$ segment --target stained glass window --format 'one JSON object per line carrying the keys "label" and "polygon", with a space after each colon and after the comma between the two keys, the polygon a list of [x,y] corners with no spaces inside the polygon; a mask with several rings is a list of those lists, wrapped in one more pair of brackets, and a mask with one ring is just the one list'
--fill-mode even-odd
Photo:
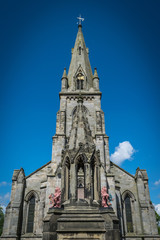
{"label": "stained glass window", "polygon": [[34,219],[35,205],[35,198],[36,197],[32,196],[29,202],[28,215],[27,229],[27,233],[33,233]]}
{"label": "stained glass window", "polygon": [[125,203],[126,217],[127,231],[128,232],[133,232],[133,225],[132,218],[131,205],[130,198],[128,195],[125,199]]}

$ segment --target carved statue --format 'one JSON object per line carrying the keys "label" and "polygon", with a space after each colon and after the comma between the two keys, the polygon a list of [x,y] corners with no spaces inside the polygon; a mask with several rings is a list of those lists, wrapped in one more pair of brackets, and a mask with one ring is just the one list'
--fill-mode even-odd
{"label": "carved statue", "polygon": [[104,187],[101,189],[102,203],[102,207],[105,207],[106,208],[110,206],[111,204],[109,200],[109,194],[107,193],[107,189],[108,188]]}
{"label": "carved statue", "polygon": [[61,191],[59,187],[56,187],[55,190],[55,194],[51,193],[49,196],[51,207],[49,208],[60,208],[61,206]]}

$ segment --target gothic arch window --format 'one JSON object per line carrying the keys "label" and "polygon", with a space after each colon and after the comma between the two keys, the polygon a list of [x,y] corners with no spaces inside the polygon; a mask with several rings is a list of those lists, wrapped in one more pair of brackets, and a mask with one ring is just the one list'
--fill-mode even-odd
{"label": "gothic arch window", "polygon": [[27,228],[27,233],[33,233],[34,225],[35,206],[35,197],[36,196],[32,195],[28,203],[28,213]]}
{"label": "gothic arch window", "polygon": [[125,209],[126,221],[126,229],[128,233],[132,233],[133,231],[133,226],[132,215],[131,200],[131,196],[130,198],[129,194],[127,194],[124,200]]}
{"label": "gothic arch window", "polygon": [[36,232],[36,222],[37,222],[35,218],[36,218],[36,214],[38,206],[40,199],[38,192],[34,190],[31,190],[26,194],[24,198],[23,213],[22,234],[23,232],[23,234],[27,233],[31,233]]}
{"label": "gothic arch window", "polygon": [[78,74],[76,78],[76,89],[79,90],[83,90],[84,88],[84,76],[81,72],[79,73]]}

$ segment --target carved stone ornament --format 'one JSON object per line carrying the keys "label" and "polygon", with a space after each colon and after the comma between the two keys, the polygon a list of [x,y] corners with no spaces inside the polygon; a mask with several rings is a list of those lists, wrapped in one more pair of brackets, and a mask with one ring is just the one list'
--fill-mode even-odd
{"label": "carved stone ornament", "polygon": [[49,196],[51,207],[49,208],[60,208],[61,206],[61,191],[59,187],[56,187],[55,189],[55,193],[53,194],[52,192]]}
{"label": "carved stone ornament", "polygon": [[111,206],[111,204],[109,200],[109,194],[107,192],[107,188],[105,187],[103,187],[101,191],[102,203],[102,207],[106,208],[110,206]]}

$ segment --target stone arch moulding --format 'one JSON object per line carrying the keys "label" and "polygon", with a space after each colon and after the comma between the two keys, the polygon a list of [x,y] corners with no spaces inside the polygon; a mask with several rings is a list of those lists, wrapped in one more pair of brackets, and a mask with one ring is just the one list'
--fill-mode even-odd
{"label": "stone arch moulding", "polygon": [[82,160],[84,165],[88,160],[88,159],[85,153],[79,153],[75,158],[75,163],[78,164],[79,160]]}
{"label": "stone arch moulding", "polygon": [[61,167],[67,166],[71,164],[70,156],[67,154],[69,153],[65,154],[63,158],[62,157]]}
{"label": "stone arch moulding", "polygon": [[125,190],[122,194],[122,200],[124,201],[127,195],[129,195],[129,196],[132,200],[136,201],[136,199],[133,193],[129,190]]}
{"label": "stone arch moulding", "polygon": [[94,153],[91,158],[90,161],[92,163],[96,163],[97,166],[101,166],[101,162],[99,156],[95,153]]}
{"label": "stone arch moulding", "polygon": [[75,79],[76,77],[80,72],[84,77],[85,75],[85,79],[87,77],[86,74],[81,65],[80,64],[74,76]]}
{"label": "stone arch moulding", "polygon": [[26,202],[30,202],[28,201],[30,200],[32,196],[34,196],[37,203],[40,199],[39,194],[36,192],[38,191],[32,190],[31,191],[27,193],[24,199]]}

